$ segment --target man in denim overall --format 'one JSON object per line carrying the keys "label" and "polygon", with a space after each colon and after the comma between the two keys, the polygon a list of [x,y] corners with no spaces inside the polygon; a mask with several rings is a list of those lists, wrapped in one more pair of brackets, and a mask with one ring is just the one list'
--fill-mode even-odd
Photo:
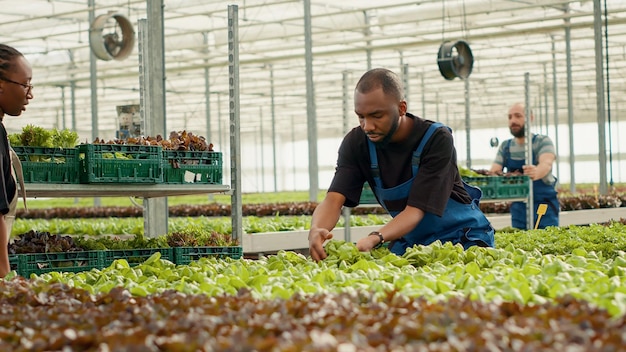
{"label": "man in denim overall", "polygon": [[357,242],[357,248],[362,251],[368,251],[389,241],[389,249],[400,256],[413,245],[427,245],[437,240],[459,244],[466,248],[473,246],[494,246],[494,229],[479,208],[480,190],[464,183],[459,174],[451,130],[440,124],[420,118],[407,112],[407,103],[404,98],[401,81],[396,74],[386,69],[378,68],[366,72],[357,83],[354,95],[355,112],[359,118],[360,126],[353,129],[345,136],[340,147],[335,175],[324,200],[317,207],[314,212],[309,233],[310,256],[316,261],[324,259],[327,255],[323,247],[324,242],[332,237],[331,231],[336,225],[343,206],[352,207],[357,206],[364,183],[368,182],[378,201],[394,217],[388,223]]}
{"label": "man in denim overall", "polygon": [[[541,218],[537,228],[542,229],[548,226],[559,226],[559,219],[560,205],[555,187],[557,182],[556,178],[552,173],[552,167],[556,158],[554,145],[551,139],[546,135],[532,134],[532,163],[527,163],[525,159],[525,106],[521,103],[515,103],[510,108],[508,113],[509,129],[514,138],[504,141],[500,146],[494,162],[490,170],[492,174],[502,175],[505,170],[507,174],[520,175],[527,175],[533,182],[534,223],[538,218],[537,211],[540,204],[547,204],[547,210]],[[522,202],[513,202],[510,208],[512,227],[522,229],[534,228],[535,223],[527,225],[526,204]],[[531,113],[531,120],[534,118]]]}

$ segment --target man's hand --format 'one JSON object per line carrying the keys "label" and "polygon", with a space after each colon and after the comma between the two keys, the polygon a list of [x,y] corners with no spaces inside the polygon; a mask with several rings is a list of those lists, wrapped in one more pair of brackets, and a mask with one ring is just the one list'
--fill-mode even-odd
{"label": "man's hand", "polygon": [[371,251],[374,247],[378,245],[380,241],[379,237],[375,236],[367,236],[362,238],[357,241],[356,246],[358,250],[363,252],[367,251]]}
{"label": "man's hand", "polygon": [[546,173],[545,173],[543,169],[540,169],[540,167],[533,165],[524,165],[523,168],[523,174],[527,176],[533,181],[539,180],[540,179],[544,177]]}
{"label": "man's hand", "polygon": [[325,259],[328,256],[324,249],[323,244],[328,240],[332,239],[333,235],[327,229],[319,228],[315,229],[311,228],[309,232],[309,248],[310,254],[313,260],[318,261]]}
{"label": "man's hand", "polygon": [[524,165],[523,168],[523,174],[527,176],[532,180],[534,181],[535,180],[536,172],[536,166],[532,165]]}
{"label": "man's hand", "polygon": [[314,210],[308,237],[309,241],[309,249],[312,259],[319,261],[325,259],[327,255],[324,249],[323,244],[334,236],[330,232],[336,225],[341,213],[341,209],[346,200],[342,194],[329,191],[324,199]]}
{"label": "man's hand", "polygon": [[530,177],[534,181],[541,179],[551,172],[552,166],[556,158],[554,154],[550,153],[544,153],[539,156],[538,165],[524,165],[523,168],[524,174]]}

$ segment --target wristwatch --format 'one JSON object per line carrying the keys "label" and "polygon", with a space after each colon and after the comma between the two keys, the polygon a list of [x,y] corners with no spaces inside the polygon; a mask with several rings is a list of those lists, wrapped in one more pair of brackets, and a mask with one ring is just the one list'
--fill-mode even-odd
{"label": "wristwatch", "polygon": [[381,233],[377,231],[370,232],[368,236],[377,236],[380,240],[380,241],[377,245],[373,247],[374,249],[379,248],[385,243],[385,240],[382,234],[383,233]]}

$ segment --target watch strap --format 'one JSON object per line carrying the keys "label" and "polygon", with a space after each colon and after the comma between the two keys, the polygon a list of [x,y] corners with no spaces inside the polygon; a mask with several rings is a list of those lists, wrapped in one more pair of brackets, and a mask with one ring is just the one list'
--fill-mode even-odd
{"label": "watch strap", "polygon": [[374,248],[380,248],[385,242],[384,238],[381,232],[376,231],[372,231],[368,236],[376,236],[378,237],[380,241],[379,242]]}

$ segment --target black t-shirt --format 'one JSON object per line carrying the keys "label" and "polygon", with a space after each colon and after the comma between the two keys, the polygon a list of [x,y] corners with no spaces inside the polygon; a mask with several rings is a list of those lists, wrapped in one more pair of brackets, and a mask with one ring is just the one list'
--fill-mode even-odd
{"label": "black t-shirt", "polygon": [[11,160],[9,152],[9,147],[6,129],[0,121],[0,200],[0,213],[5,216],[9,211],[9,206],[15,195],[17,188],[15,181],[12,175],[12,171]]}
{"label": "black t-shirt", "polygon": [[[436,215],[442,216],[449,198],[468,205],[472,199],[464,188],[458,169],[452,134],[447,128],[439,128],[425,145],[417,175],[413,182],[408,199],[384,203],[390,211],[401,211],[408,205]],[[360,127],[356,127],[345,136],[340,147],[335,174],[329,190],[343,194],[346,198],[345,206],[355,207],[358,203],[364,182],[368,182],[373,188],[374,178],[370,171],[370,162],[367,137]],[[384,188],[395,187],[409,180],[412,176],[411,162],[413,154],[430,125],[435,123],[407,113],[407,117],[413,120],[412,132],[407,140],[397,143],[390,143],[383,148],[376,147],[381,180]]]}

